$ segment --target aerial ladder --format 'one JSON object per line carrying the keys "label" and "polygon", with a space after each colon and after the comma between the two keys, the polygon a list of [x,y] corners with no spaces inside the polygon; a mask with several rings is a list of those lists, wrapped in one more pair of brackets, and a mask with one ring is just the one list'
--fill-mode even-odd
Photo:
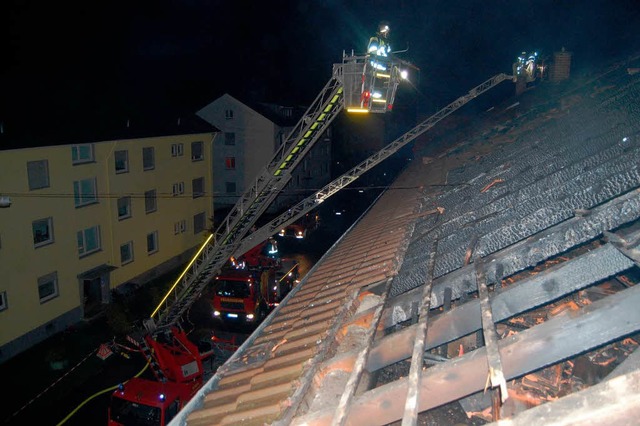
{"label": "aerial ladder", "polygon": [[344,174],[334,180],[310,196],[306,198],[276,218],[272,220],[243,239],[236,249],[236,254],[244,253],[257,243],[266,239],[282,228],[296,221],[315,208],[331,196],[350,184],[371,169],[398,151],[419,136],[430,129],[443,119],[480,95],[506,80],[515,81],[513,76],[501,73],[496,75],[470,90],[469,92],[449,104],[401,136],[379,151],[375,153]]}
{"label": "aerial ladder", "polygon": [[[290,180],[294,169],[309,151],[339,113],[344,109],[360,113],[382,113],[392,110],[395,94],[401,78],[400,69],[406,63],[396,58],[389,58],[389,71],[382,75],[369,65],[368,56],[357,56],[352,54],[343,56],[342,64],[334,64],[331,78],[252,184],[239,199],[222,223],[205,241],[149,317],[142,322],[147,332],[154,335],[167,331],[178,322],[189,307],[195,302],[212,278],[217,274],[232,255],[242,254],[251,248],[239,249],[245,236]],[[375,103],[365,103],[363,93],[369,93],[374,90],[382,94]]]}

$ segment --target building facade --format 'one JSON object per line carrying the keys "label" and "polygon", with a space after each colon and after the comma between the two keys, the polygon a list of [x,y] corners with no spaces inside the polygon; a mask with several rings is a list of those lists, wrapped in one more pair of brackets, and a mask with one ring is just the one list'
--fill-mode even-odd
{"label": "building facade", "polygon": [[[285,140],[304,112],[303,108],[286,107],[270,104],[251,104],[245,103],[228,94],[225,94],[198,111],[197,115],[221,131],[221,136],[214,142],[213,168],[216,172],[214,179],[214,206],[216,210],[232,207],[271,159],[276,151]],[[331,129],[329,129],[315,145],[293,173],[292,178],[282,193],[269,208],[269,212],[274,213],[291,205],[308,195],[311,190],[320,188],[330,181],[331,173]]]}
{"label": "building facade", "polygon": [[110,301],[111,291],[126,283],[142,284],[186,262],[194,249],[200,246],[206,237],[213,212],[211,197],[212,179],[211,151],[217,132],[212,130],[208,132],[69,145],[61,145],[0,151],[0,195],[10,198],[11,205],[0,210],[0,362],[5,360],[77,322],[88,318]]}

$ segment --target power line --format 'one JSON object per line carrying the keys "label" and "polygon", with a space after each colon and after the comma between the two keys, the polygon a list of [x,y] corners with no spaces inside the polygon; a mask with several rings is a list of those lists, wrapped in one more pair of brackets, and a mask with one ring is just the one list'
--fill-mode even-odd
{"label": "power line", "polygon": [[[418,189],[426,187],[448,187],[465,186],[466,184],[435,184],[431,185],[401,186],[392,187],[385,185],[350,187],[343,188],[342,191],[392,190],[397,190]],[[48,198],[71,199],[76,198],[76,195],[71,193],[47,193],[49,194],[26,192],[2,192],[3,196],[7,196],[17,198]],[[96,198],[109,199],[127,197],[142,199],[148,198],[145,193],[129,192],[124,192],[120,193],[100,193],[96,194]],[[193,192],[181,193],[183,194],[163,193],[156,193],[154,198],[173,199],[193,199]],[[318,191],[321,188],[306,188],[301,190],[291,191],[282,191],[278,196],[297,196]],[[241,195],[230,194],[226,193],[207,193],[205,192],[194,198],[200,198],[204,197],[211,198],[240,198]]]}

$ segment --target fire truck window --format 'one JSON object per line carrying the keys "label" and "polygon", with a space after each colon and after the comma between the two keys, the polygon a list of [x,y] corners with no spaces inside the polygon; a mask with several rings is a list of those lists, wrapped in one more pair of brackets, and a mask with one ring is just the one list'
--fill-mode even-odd
{"label": "fire truck window", "polygon": [[159,425],[161,418],[161,412],[160,408],[137,403],[119,398],[113,398],[111,408],[111,419],[121,424],[142,425]]}
{"label": "fire truck window", "polygon": [[250,290],[247,282],[241,281],[236,281],[220,280],[216,282],[216,292],[219,296],[226,297],[230,297],[245,298],[250,296]]}

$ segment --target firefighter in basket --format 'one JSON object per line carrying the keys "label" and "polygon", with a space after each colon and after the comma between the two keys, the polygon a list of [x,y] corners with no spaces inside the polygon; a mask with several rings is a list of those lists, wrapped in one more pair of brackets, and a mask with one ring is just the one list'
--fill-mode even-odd
{"label": "firefighter in basket", "polygon": [[389,60],[389,55],[391,51],[391,48],[388,42],[388,37],[390,30],[389,26],[386,22],[382,22],[379,26],[376,35],[370,38],[367,49],[367,53],[370,58],[370,63],[376,70],[387,71]]}

